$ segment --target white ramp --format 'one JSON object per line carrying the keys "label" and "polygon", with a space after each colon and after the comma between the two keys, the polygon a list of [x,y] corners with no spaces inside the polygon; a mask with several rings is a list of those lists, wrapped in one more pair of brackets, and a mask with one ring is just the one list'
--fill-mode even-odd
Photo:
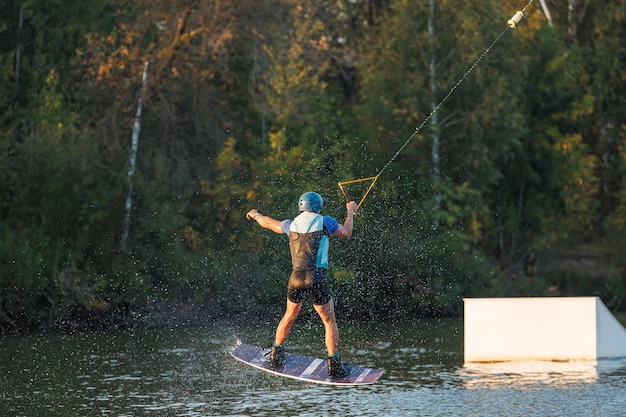
{"label": "white ramp", "polygon": [[464,298],[464,362],[532,361],[552,361],[595,360],[602,358],[626,357],[626,330],[610,312],[598,297],[529,297],[525,298]]}

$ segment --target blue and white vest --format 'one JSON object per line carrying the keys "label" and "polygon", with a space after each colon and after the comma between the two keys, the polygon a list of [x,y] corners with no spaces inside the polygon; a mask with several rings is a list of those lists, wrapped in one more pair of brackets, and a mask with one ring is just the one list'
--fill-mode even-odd
{"label": "blue and white vest", "polygon": [[293,270],[313,270],[317,268],[328,269],[329,232],[324,227],[323,216],[319,214],[305,211],[296,217],[291,223],[289,229],[289,241],[292,259],[292,264]]}

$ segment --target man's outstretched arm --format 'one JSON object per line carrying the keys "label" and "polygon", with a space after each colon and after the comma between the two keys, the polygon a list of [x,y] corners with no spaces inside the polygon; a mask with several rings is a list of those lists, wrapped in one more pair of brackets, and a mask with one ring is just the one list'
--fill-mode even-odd
{"label": "man's outstretched arm", "polygon": [[283,232],[281,226],[281,222],[268,216],[263,215],[259,213],[256,209],[252,209],[246,214],[246,218],[254,220],[261,226],[266,229],[270,230],[276,233],[282,234]]}

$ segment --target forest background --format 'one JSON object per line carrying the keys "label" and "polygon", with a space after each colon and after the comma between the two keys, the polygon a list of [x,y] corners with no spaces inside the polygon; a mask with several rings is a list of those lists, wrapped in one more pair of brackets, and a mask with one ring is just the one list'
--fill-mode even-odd
{"label": "forest background", "polygon": [[[626,245],[626,0],[547,0],[531,2],[517,29],[507,29],[507,21],[526,4],[510,0],[439,1],[373,0],[2,0],[0,19],[0,333],[130,325],[193,311],[190,320],[247,313],[264,318],[281,314],[290,262],[286,238],[261,229],[244,218],[252,207],[277,219],[294,218],[300,193],[315,190],[325,197],[325,214],[344,220],[347,210],[336,183],[376,175],[495,39],[499,40],[386,169],[358,211],[353,239],[333,242],[330,279],[341,318],[388,319],[461,314],[464,296],[597,295],[613,310],[625,309]],[[131,145],[139,100],[143,110],[135,148]],[[346,186],[348,193],[358,202],[367,183]],[[141,87],[145,62],[147,66],[146,88]]]}

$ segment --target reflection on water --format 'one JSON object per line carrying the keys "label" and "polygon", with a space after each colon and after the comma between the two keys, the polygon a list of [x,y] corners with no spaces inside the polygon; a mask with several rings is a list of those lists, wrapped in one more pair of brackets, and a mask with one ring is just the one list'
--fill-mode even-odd
{"label": "reflection on water", "polygon": [[[309,384],[273,376],[238,363],[227,354],[239,339],[248,343],[264,345],[270,344],[275,323],[246,324],[217,324],[208,328],[124,333],[96,333],[67,336],[0,337],[0,416],[280,416],[284,415],[317,416],[558,416],[562,415],[623,416],[626,408],[626,361],[547,363],[523,363],[463,365],[461,319],[409,322],[345,324],[341,326],[343,356],[355,364],[387,369],[379,383],[363,387],[332,387]],[[302,354],[321,357],[324,347],[322,326],[317,320],[304,318],[297,323],[287,349]]]}
{"label": "reflection on water", "polygon": [[596,383],[599,376],[598,363],[593,361],[552,362],[546,361],[522,361],[518,362],[505,362],[484,364],[480,363],[465,364],[458,374],[463,377],[466,385],[471,388],[480,388],[484,387],[495,388],[507,388],[512,386],[521,388],[538,387],[549,385],[553,387],[561,385],[566,386],[575,383]]}
{"label": "reflection on water", "polygon": [[459,377],[463,379],[465,385],[469,388],[477,389],[482,388],[497,389],[509,388],[524,389],[543,388],[547,387],[554,388],[564,388],[596,384],[603,377],[609,377],[613,374],[623,376],[626,369],[626,359],[604,359],[597,361],[566,361],[562,362],[548,361],[523,361],[488,363],[466,363],[458,372]]}

